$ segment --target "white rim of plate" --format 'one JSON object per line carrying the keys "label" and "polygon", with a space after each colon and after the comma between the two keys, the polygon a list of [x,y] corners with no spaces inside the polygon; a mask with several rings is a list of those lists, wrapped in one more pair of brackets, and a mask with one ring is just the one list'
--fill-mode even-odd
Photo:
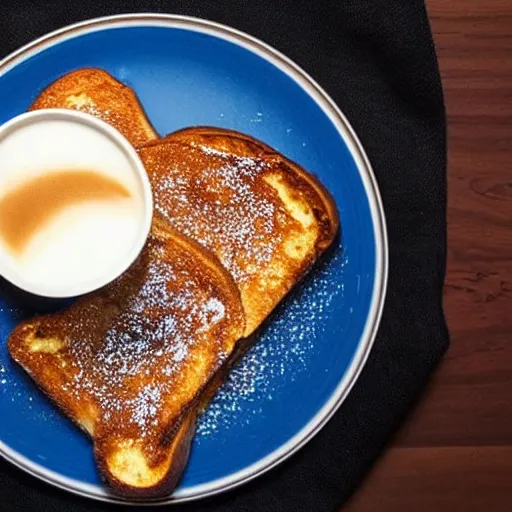
{"label": "white rim of plate", "polygon": [[167,498],[152,501],[126,500],[108,493],[106,488],[72,479],[45,468],[12,449],[0,440],[0,453],[4,458],[25,471],[55,486],[79,495],[102,501],[130,505],[162,505],[197,500],[233,489],[267,472],[292,455],[314,437],[329,420],[347,397],[363,368],[373,345],[381,317],[386,293],[388,274],[388,249],[385,216],[376,180],[369,160],[359,140],[347,119],[323,88],[294,62],[269,45],[245,33],[218,23],[187,16],[145,13],[109,16],[88,20],[64,27],[48,34],[22,47],[0,61],[0,78],[10,70],[42,51],[68,40],[94,32],[125,27],[155,27],[187,30],[207,34],[224,40],[250,51],[275,66],[293,80],[311,97],[332,123],[347,146],[355,162],[362,180],[369,203],[375,239],[375,280],[369,312],[357,349],[347,370],[331,396],[308,423],[283,445],[253,464],[230,475],[202,484],[180,489]]}

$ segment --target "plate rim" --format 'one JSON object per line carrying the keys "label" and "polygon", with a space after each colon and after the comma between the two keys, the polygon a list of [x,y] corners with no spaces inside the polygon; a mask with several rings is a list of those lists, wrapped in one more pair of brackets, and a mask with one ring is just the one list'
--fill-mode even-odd
{"label": "plate rim", "polygon": [[70,478],[44,467],[12,449],[0,439],[0,454],[6,460],[26,472],[54,486],[82,496],[101,501],[129,505],[165,505],[198,500],[234,489],[269,471],[301,449],[325,426],[347,397],[364,367],[373,346],[382,315],[386,294],[388,278],[388,244],[385,214],[376,179],[371,164],[361,143],[345,115],[322,87],[307,73],[289,58],[268,44],[250,35],[226,25],[200,18],[175,14],[134,13],[99,17],[68,25],[37,38],[0,60],[0,78],[12,69],[40,52],[73,38],[93,32],[128,27],[160,27],[172,29],[182,29],[207,34],[240,46],[272,64],[294,81],[317,105],[329,119],[346,145],[355,163],[365,190],[371,215],[375,241],[375,277],[370,305],[364,328],[355,352],[347,369],[329,398],[308,422],[282,445],[254,463],[231,474],[208,482],[177,490],[169,497],[152,501],[129,500],[109,494],[105,488]]}

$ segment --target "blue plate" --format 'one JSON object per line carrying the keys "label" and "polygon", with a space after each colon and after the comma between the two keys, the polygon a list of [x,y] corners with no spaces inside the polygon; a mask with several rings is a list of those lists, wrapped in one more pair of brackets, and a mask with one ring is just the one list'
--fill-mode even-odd
{"label": "blue plate", "polygon": [[[241,363],[200,420],[188,468],[176,493],[160,503],[195,499],[230,489],[270,469],[306,443],[327,421],[347,395],[364,365],[376,332],[384,299],[387,271],[387,247],[383,213],[375,181],[365,154],[347,121],[323,90],[291,61],[263,43],[235,30],[202,20],[173,16],[129,15],[89,21],[55,32],[29,45],[0,62],[0,123],[26,110],[41,90],[65,72],[82,67],[101,67],[135,89],[154,126],[162,134],[193,125],[213,125],[239,130],[263,140],[317,175],[335,197],[342,221],[342,236],[333,249],[298,288],[279,307],[257,343]],[[97,499],[122,502],[104,489],[94,465],[90,441],[53,407],[9,357],[5,340],[16,323],[33,313],[13,298],[0,283],[0,452],[5,458],[27,471],[59,487]]]}

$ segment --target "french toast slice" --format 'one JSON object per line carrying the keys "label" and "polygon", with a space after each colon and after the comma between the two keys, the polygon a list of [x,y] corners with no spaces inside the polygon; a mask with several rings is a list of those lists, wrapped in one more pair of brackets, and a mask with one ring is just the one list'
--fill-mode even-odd
{"label": "french toast slice", "polygon": [[129,87],[118,81],[107,72],[101,69],[93,68],[83,68],[71,72],[61,77],[47,87],[36,99],[30,107],[28,111],[50,108],[65,108],[84,112],[94,116],[108,123],[122,133],[134,147],[156,140],[158,136],[148,119],[145,112],[134,91]]}
{"label": "french toast slice", "polygon": [[240,290],[246,318],[245,336],[252,334],[279,302],[332,242],[339,228],[339,219],[334,201],[329,193],[315,177],[265,144],[249,136],[218,128],[196,127],[182,130],[138,148],[153,187],[155,207],[171,224],[173,228],[192,238],[213,252],[232,275]]}
{"label": "french toast slice", "polygon": [[63,312],[34,318],[19,325],[9,337],[8,345],[11,356],[19,363],[39,386],[72,420],[92,437],[96,461],[103,476],[116,493],[129,497],[158,497],[169,493],[175,488],[186,465],[197,413],[207,397],[212,395],[211,387],[244,332],[245,320],[239,292],[232,278],[214,256],[198,244],[169,228],[166,221],[155,219],[151,235],[139,259],[126,273],[106,287],[79,300]]}

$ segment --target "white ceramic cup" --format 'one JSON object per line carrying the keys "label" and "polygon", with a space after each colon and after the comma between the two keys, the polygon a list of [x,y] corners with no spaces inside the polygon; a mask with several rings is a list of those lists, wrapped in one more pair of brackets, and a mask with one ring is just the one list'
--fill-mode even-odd
{"label": "white ceramic cup", "polygon": [[[77,278],[75,283],[72,278],[66,283],[33,283],[13,261],[12,255],[0,244],[0,275],[17,287],[33,294],[45,297],[58,298],[72,297],[84,294],[100,288],[115,279],[128,269],[140,253],[150,232],[153,213],[153,202],[151,186],[145,169],[136,151],[120,132],[108,124],[90,115],[76,111],[61,109],[45,109],[22,114],[0,126],[0,145],[20,130],[33,126],[50,121],[63,121],[88,127],[104,139],[104,143],[115,144],[127,160],[137,182],[142,201],[141,218],[137,225],[137,233],[133,233],[133,243],[127,251],[120,251],[115,257],[115,264],[105,268],[104,273],[100,268],[95,277],[85,281]],[[98,151],[94,148],[81,149],[79,142],[74,140],[73,149],[69,147],[63,149],[66,153],[66,161],[76,161],[81,167],[86,166],[88,160],[100,161],[102,157],[101,150],[98,144]],[[0,158],[0,191],[7,178],[6,174],[2,177],[3,166]],[[28,152],[26,158],[23,154],[21,160],[29,162],[38,158]],[[37,148],[40,156],[45,155],[44,145],[39,144]],[[104,251],[116,251],[115,244],[110,244]],[[59,150],[53,147],[53,154]],[[26,151],[30,152],[31,148],[27,146]],[[71,154],[74,150],[76,155]]]}

